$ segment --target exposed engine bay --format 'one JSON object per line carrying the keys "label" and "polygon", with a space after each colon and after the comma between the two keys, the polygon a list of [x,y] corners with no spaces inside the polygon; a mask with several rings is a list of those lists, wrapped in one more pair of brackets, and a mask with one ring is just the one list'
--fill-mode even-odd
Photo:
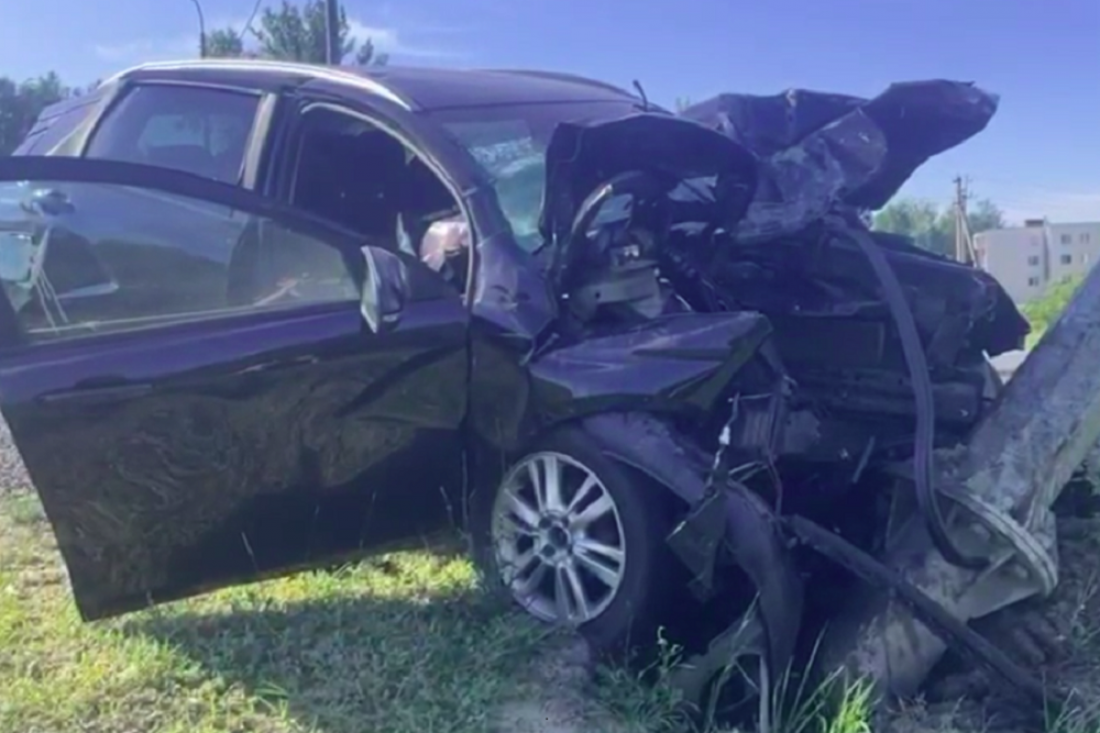
{"label": "exposed engine bay", "polygon": [[[997,393],[998,382],[987,358],[1021,346],[1029,327],[1001,286],[987,273],[918,248],[905,237],[870,231],[862,214],[885,203],[920,162],[982,129],[996,108],[996,98],[968,84],[933,82],[895,86],[873,101],[803,91],[773,98],[726,95],[686,110],[686,119],[640,116],[593,127],[558,130],[548,152],[551,200],[542,224],[560,244],[556,266],[574,339],[675,313],[753,312],[766,316],[785,380],[782,400],[741,401],[743,464],[754,463],[752,452],[766,450],[770,460],[803,473],[809,466],[822,486],[853,485],[867,468],[916,457],[915,480],[925,484],[932,449],[959,443]],[[786,119],[789,127],[774,126],[771,139],[761,140],[762,121]],[[934,123],[935,140],[912,126],[914,119]],[[721,426],[708,425],[711,445]],[[734,391],[747,394],[738,380]]]}
{"label": "exposed engine bay", "polygon": [[[734,235],[707,222],[680,219],[676,214],[693,213],[646,173],[630,173],[603,188],[598,195],[607,208],[618,205],[612,216],[600,217],[606,209],[586,205],[577,232],[583,250],[576,282],[568,295],[571,316],[586,329],[612,328],[670,313],[748,311],[765,314],[773,327],[775,344],[792,379],[797,383],[799,397],[826,411],[875,417],[876,453],[891,449],[892,441],[881,430],[894,424],[903,434],[917,412],[900,333],[875,271],[850,234],[861,231],[881,250],[901,286],[905,307],[910,310],[933,382],[937,427],[955,438],[976,421],[992,392],[987,357],[1016,347],[1027,326],[998,284],[987,274],[918,249],[902,236],[867,231],[862,223],[849,217],[819,223],[789,237],[757,244],[739,245]],[[823,460],[834,461],[847,453],[843,445],[818,446]],[[651,197],[620,193],[622,182],[662,193]],[[800,454],[811,446],[794,443],[785,449]],[[1012,336],[1007,335],[1004,320],[1009,319]]]}

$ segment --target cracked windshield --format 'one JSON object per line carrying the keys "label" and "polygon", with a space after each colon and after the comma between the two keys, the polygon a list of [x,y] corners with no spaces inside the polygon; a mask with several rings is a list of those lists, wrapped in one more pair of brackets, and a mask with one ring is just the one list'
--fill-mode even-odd
{"label": "cracked windshield", "polygon": [[73,0],[6,8],[0,52],[0,733],[1100,733],[1100,273],[1099,58],[1100,2],[1063,0],[1050,7],[933,0],[783,0],[778,4],[459,0],[119,0],[112,8]]}

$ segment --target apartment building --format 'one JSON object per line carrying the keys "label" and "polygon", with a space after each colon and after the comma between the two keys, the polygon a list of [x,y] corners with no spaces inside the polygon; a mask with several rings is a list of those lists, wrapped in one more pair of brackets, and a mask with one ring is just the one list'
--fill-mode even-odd
{"label": "apartment building", "polygon": [[978,265],[998,279],[1016,302],[1022,304],[1041,296],[1052,285],[1068,277],[1086,272],[1100,259],[1100,222],[1068,223],[1052,223],[1045,220],[1027,220],[1023,226],[980,232],[973,237]]}

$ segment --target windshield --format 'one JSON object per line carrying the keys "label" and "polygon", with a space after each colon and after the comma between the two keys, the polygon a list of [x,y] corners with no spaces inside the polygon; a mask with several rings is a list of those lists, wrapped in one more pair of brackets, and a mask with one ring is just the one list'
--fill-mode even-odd
{"label": "windshield", "polygon": [[542,244],[538,229],[545,183],[545,154],[551,136],[557,125],[563,122],[618,118],[637,111],[632,101],[625,99],[621,101],[590,101],[499,106],[445,110],[431,113],[471,154],[491,178],[502,209],[518,244],[527,251],[534,251]]}

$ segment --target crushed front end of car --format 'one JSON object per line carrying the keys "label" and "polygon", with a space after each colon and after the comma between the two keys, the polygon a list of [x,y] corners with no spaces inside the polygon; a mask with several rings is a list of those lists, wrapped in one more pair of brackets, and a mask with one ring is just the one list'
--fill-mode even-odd
{"label": "crushed front end of car", "polygon": [[[959,490],[944,490],[948,460],[984,431],[1004,388],[988,358],[1021,347],[1029,327],[1003,288],[989,273],[918,248],[906,237],[869,230],[867,214],[887,203],[921,163],[983,130],[997,109],[997,98],[970,84],[936,81],[894,85],[873,100],[798,90],[771,97],[724,95],[686,109],[679,118],[652,111],[617,120],[559,126],[547,151],[547,189],[541,228],[553,257],[546,267],[562,304],[557,333],[531,360],[539,379],[569,386],[572,394],[649,395],[631,410],[603,407],[581,416],[586,432],[610,455],[670,490],[682,502],[666,544],[690,575],[687,590],[703,608],[726,603],[722,623],[698,622],[707,639],[688,641],[690,659],[678,678],[691,701],[703,704],[724,667],[754,657],[758,718],[767,718],[769,687],[826,624],[844,630],[848,619],[875,616],[850,605],[869,579],[910,599],[903,609],[938,641],[867,652],[879,640],[867,626],[833,632],[826,663],[847,663],[894,692],[911,693],[943,651],[944,636],[977,647],[964,622],[1043,589],[1029,581],[985,591],[981,601],[940,598],[885,565],[902,524],[925,539],[907,545],[915,563],[928,556],[971,576],[990,566],[989,550],[960,535],[957,524],[1001,521],[1006,512],[975,510]],[[1049,570],[1037,549],[1038,574]],[[1010,678],[1017,672],[994,660]]]}

